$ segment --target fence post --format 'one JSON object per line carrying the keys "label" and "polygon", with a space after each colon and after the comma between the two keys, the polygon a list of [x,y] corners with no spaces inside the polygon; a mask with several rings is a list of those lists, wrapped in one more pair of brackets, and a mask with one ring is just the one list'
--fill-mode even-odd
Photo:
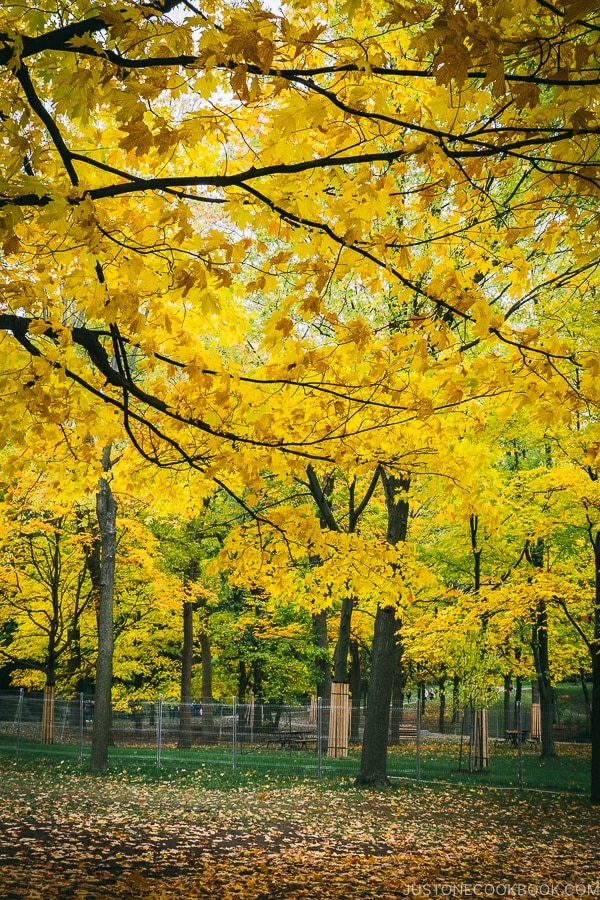
{"label": "fence post", "polygon": [[162,734],[163,703],[163,695],[159,693],[157,707],[156,736],[156,760],[157,770],[160,770],[161,766],[161,756]]}
{"label": "fence post", "polygon": [[83,692],[80,692],[79,697],[79,750],[78,759],[80,766],[83,761],[83,742],[84,720],[84,696]]}
{"label": "fence post", "polygon": [[416,772],[417,784],[420,784],[421,776],[421,743],[420,739],[421,725],[421,701],[419,696],[416,703]]}
{"label": "fence post", "polygon": [[516,705],[517,729],[518,762],[518,774],[519,788],[523,790],[523,766],[522,743],[522,715],[521,702],[517,700]]}
{"label": "fence post", "polygon": [[19,697],[16,716],[17,734],[16,739],[16,758],[19,759],[20,753],[20,741],[21,731],[22,713],[24,697],[24,688],[20,688]]}
{"label": "fence post", "polygon": [[318,780],[322,780],[322,730],[323,716],[322,697],[317,697],[317,776]]}
{"label": "fence post", "polygon": [[237,699],[235,696],[232,701],[233,716],[232,727],[232,770],[235,775],[237,771]]}

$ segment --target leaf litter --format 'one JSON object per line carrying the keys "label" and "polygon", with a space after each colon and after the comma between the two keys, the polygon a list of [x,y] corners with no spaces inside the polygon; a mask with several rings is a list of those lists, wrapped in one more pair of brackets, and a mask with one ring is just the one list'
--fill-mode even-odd
{"label": "leaf litter", "polygon": [[0,897],[4,900],[127,900],[137,898],[152,900],[233,900],[328,900],[384,900],[412,896],[435,896],[437,891],[468,893],[468,886],[483,886],[502,896],[502,886],[521,884],[563,897],[565,884],[600,891],[600,815],[582,800],[564,795],[529,794],[475,787],[418,787],[410,784],[388,791],[364,791],[345,783],[280,782],[215,786],[215,778],[202,774],[156,780],[120,773],[99,778],[77,772],[50,770],[45,778],[40,771],[0,760]]}

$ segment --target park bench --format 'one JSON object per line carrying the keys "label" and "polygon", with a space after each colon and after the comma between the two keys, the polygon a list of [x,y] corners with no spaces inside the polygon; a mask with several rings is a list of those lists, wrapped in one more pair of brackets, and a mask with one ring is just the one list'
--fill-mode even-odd
{"label": "park bench", "polygon": [[398,739],[416,740],[417,736],[417,729],[415,724],[401,724],[397,726],[398,734]]}

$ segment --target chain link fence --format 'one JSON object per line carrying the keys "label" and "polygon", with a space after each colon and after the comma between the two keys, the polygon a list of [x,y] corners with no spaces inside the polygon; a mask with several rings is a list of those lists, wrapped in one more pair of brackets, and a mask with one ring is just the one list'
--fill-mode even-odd
{"label": "chain link fence", "polygon": [[[111,767],[146,771],[216,768],[223,774],[287,774],[301,777],[353,779],[358,774],[365,708],[348,704],[341,715],[339,707],[322,705],[320,701],[294,706],[271,703],[194,703],[187,705],[160,697],[153,702],[131,700],[113,706],[109,759]],[[390,712],[388,774],[391,779],[406,779],[416,782],[452,782],[476,779],[491,786],[587,792],[590,784],[590,748],[583,728],[567,734],[560,724],[555,729],[559,742],[557,759],[541,760],[533,710],[512,705],[509,717],[503,703],[484,711],[471,709],[455,710],[449,720],[440,722],[439,704],[410,702]],[[85,767],[89,761],[94,711],[94,700],[81,696],[44,701],[41,695],[16,691],[0,693],[0,753],[20,759],[43,758],[71,761]]]}

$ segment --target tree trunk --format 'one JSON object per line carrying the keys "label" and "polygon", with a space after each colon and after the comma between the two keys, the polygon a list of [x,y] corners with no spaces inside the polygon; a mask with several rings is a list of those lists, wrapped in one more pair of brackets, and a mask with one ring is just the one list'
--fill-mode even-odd
{"label": "tree trunk", "polygon": [[204,740],[212,740],[214,736],[214,721],[212,695],[213,695],[212,672],[212,657],[210,637],[208,631],[200,631],[199,640],[201,652],[202,672],[202,732]]}
{"label": "tree trunk", "polygon": [[179,717],[179,730],[178,749],[191,749],[192,744],[191,715],[192,691],[192,676],[194,645],[193,632],[193,601],[185,600],[183,606],[183,636],[181,682]]}
{"label": "tree trunk", "polygon": [[42,715],[42,744],[54,744],[55,685],[56,681],[56,669],[59,655],[58,648],[59,632],[64,610],[61,609],[61,576],[62,572],[61,557],[61,537],[60,522],[56,521],[58,526],[48,547],[48,558],[50,562],[50,594],[52,613],[48,628],[48,645],[46,663],[46,683],[44,687]]}
{"label": "tree trunk", "polygon": [[[397,653],[396,633],[401,623],[397,618],[395,608],[390,606],[377,608],[371,659],[371,670],[360,769],[357,779],[358,785],[387,785],[387,754],[389,735],[389,717],[395,664]],[[406,495],[411,481],[406,477],[397,477],[380,470],[385,495],[387,515],[387,540],[392,546],[407,538],[409,506]]]}
{"label": "tree trunk", "polygon": [[54,607],[53,618],[49,631],[48,649],[46,671],[46,683],[44,687],[42,713],[42,743],[50,745],[54,743],[55,692],[57,656],[56,647],[59,616],[59,608],[57,603]]}
{"label": "tree trunk", "polygon": [[478,525],[478,516],[471,513],[469,521],[471,542],[471,546],[473,555],[474,570],[473,574],[474,580],[474,592],[478,593],[481,586],[481,562],[482,550],[478,545],[477,539]]}
{"label": "tree trunk", "polygon": [[350,689],[352,706],[351,711],[350,741],[354,743],[358,743],[360,739],[360,705],[362,681],[359,646],[358,641],[352,640],[350,646],[350,656],[351,660],[349,674]]}
{"label": "tree trunk", "polygon": [[313,621],[318,647],[320,652],[317,662],[319,677],[317,685],[317,696],[322,698],[323,705],[328,708],[331,698],[331,688],[332,678],[331,667],[329,659],[329,643],[327,627],[327,613],[324,609],[320,613],[313,615]]}
{"label": "tree trunk", "polygon": [[387,758],[389,719],[396,645],[396,631],[398,624],[393,607],[380,607],[376,614],[371,663],[371,669],[360,768],[356,783],[360,785],[387,785]]}
{"label": "tree trunk", "polygon": [[592,702],[591,735],[592,748],[591,763],[591,804],[600,805],[600,639],[597,639],[592,656]]}
{"label": "tree trunk", "polygon": [[[114,638],[113,631],[113,613],[116,543],[116,526],[117,506],[107,477],[101,477],[96,498],[96,510],[100,536],[100,564],[98,594],[98,652],[95,683],[95,702],[92,733],[90,768],[92,773],[101,773],[106,771],[108,766],[108,748],[110,743],[113,657]],[[110,446],[103,450],[103,471],[108,474],[111,467]]]}
{"label": "tree trunk", "polygon": [[445,689],[446,681],[446,677],[441,677],[438,681],[439,708],[438,721],[438,730],[440,734],[445,734],[445,721],[446,699],[446,693]]}
{"label": "tree trunk", "polygon": [[511,674],[504,674],[503,704],[504,718],[503,727],[505,731],[511,728],[510,721],[511,702],[512,680]]}
{"label": "tree trunk", "polygon": [[532,642],[540,701],[541,727],[541,758],[553,758],[556,754],[553,732],[554,706],[553,690],[550,678],[549,662],[547,618],[547,611],[545,602],[540,600],[536,611],[533,628],[533,638]]}
{"label": "tree trunk", "polygon": [[348,671],[347,667],[350,642],[351,620],[354,603],[354,597],[345,597],[342,602],[336,645],[334,653],[334,666],[333,681],[340,683],[348,683]]}
{"label": "tree trunk", "polygon": [[244,660],[240,659],[238,671],[238,699],[240,703],[244,703],[249,685],[249,676],[246,665]]}
{"label": "tree trunk", "polygon": [[488,715],[487,710],[481,709],[477,709],[473,711],[474,715],[473,740],[473,759],[475,769],[480,770],[486,769],[489,765],[488,744]]}
{"label": "tree trunk", "polygon": [[460,723],[460,676],[454,674],[453,678],[452,691],[452,724],[455,726]]}
{"label": "tree trunk", "polygon": [[588,726],[591,724],[592,704],[590,692],[586,680],[587,674],[582,668],[579,674],[584,700],[586,719]]}
{"label": "tree trunk", "polygon": [[594,554],[595,588],[593,620],[594,630],[590,649],[592,666],[592,691],[591,734],[592,750],[591,763],[591,804],[600,805],[600,528],[593,536],[590,532]]}
{"label": "tree trunk", "polygon": [[389,741],[394,745],[399,743],[400,726],[403,722],[404,712],[404,690],[406,677],[402,660],[403,652],[403,648],[400,643],[397,634],[396,641],[396,656],[392,689],[391,715]]}
{"label": "tree trunk", "polygon": [[517,704],[522,704],[522,693],[523,679],[520,675],[516,677],[515,691],[514,712],[513,726],[512,727],[516,729],[518,727],[517,716]]}
{"label": "tree trunk", "polygon": [[[545,601],[540,598],[534,611],[534,618],[532,628],[532,648],[540,699],[541,729],[541,758],[552,758],[556,756],[553,732],[554,706],[553,692],[550,674],[547,609]],[[535,568],[542,569],[544,561],[544,539],[538,539],[533,543],[528,542],[526,549],[526,555],[528,560]]]}

